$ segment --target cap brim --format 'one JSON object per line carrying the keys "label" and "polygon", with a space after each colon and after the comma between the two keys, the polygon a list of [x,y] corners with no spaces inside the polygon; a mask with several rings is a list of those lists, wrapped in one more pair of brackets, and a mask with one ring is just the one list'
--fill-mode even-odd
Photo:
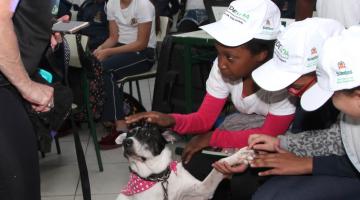
{"label": "cap brim", "polygon": [[303,109],[307,111],[313,111],[317,109],[323,105],[333,94],[335,92],[323,90],[318,84],[314,84],[313,86],[306,91],[305,92],[301,97],[301,101],[300,102]]}
{"label": "cap brim", "polygon": [[249,30],[243,30],[239,29],[236,31],[234,31],[234,27],[224,25],[221,21],[222,20],[206,25],[199,27],[210,35],[216,40],[222,44],[226,46],[234,47],[237,46],[241,45],[249,41],[253,38],[254,34]]}
{"label": "cap brim", "polygon": [[297,80],[301,75],[302,74],[293,73],[289,72],[279,69],[280,67],[279,63],[277,63],[272,59],[267,62],[252,72],[252,76],[255,82],[262,88],[268,91],[277,91],[283,89],[287,87]]}

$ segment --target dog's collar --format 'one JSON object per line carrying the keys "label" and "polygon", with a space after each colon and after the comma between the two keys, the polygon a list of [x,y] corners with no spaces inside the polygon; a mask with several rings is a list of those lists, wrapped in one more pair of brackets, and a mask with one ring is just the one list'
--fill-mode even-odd
{"label": "dog's collar", "polygon": [[157,174],[152,174],[149,176],[145,178],[140,177],[137,173],[130,169],[130,179],[127,185],[127,186],[122,189],[121,193],[127,196],[131,196],[137,193],[143,192],[144,191],[150,188],[156,184],[156,183],[161,182],[164,192],[164,196],[167,196],[167,180],[169,177],[172,171],[176,173],[177,173],[177,169],[176,168],[177,163],[176,161],[172,161],[168,167],[163,171]]}

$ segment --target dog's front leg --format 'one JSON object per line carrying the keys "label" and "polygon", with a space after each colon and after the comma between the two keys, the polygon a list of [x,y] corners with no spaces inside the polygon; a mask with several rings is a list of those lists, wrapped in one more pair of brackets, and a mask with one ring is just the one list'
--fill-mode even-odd
{"label": "dog's front leg", "polygon": [[191,184],[187,184],[186,188],[183,192],[184,196],[183,200],[207,200],[212,198],[214,192],[219,184],[223,179],[225,176],[221,173],[214,169],[213,169],[203,181],[201,182],[197,180]]}
{"label": "dog's front leg", "polygon": [[[225,176],[221,173],[219,172],[215,169],[213,169],[209,174],[203,181],[196,184],[193,188],[193,189],[192,193],[201,196],[205,198],[203,199],[208,199],[212,198],[213,194],[215,191],[220,182],[222,181]],[[229,157],[223,158],[218,162],[226,162],[230,165],[233,165],[242,163],[247,164],[254,158],[255,154],[253,150],[250,150],[246,147],[244,147]]]}

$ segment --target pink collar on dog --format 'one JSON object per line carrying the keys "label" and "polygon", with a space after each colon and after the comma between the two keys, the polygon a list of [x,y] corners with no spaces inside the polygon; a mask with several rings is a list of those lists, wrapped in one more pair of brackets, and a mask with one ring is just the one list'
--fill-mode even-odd
{"label": "pink collar on dog", "polygon": [[[131,196],[133,195],[147,190],[159,182],[154,181],[150,181],[142,179],[142,178],[135,174],[131,172],[130,174],[130,178],[128,184],[122,189],[121,193],[127,196]],[[171,171],[177,173],[177,169],[176,167],[177,163],[176,161],[172,161],[169,166]]]}

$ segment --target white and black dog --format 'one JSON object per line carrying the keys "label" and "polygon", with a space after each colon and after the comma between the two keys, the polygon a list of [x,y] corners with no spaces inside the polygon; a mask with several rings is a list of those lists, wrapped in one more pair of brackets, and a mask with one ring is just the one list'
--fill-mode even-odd
{"label": "white and black dog", "polygon": [[[182,165],[181,162],[172,161],[172,157],[170,149],[166,145],[167,142],[163,136],[161,131],[155,126],[151,125],[144,125],[144,126],[131,129],[128,133],[120,135],[116,141],[119,144],[123,144],[124,156],[128,159],[130,166],[130,179],[127,186],[125,186],[117,198],[117,200],[133,200],[135,199],[142,200],[204,200],[211,199],[214,192],[218,185],[223,180],[224,175],[214,169],[209,174],[202,182],[193,177]],[[221,161],[226,162],[232,165],[242,163],[246,163],[254,157],[254,151],[243,148],[231,156],[221,159]]]}

